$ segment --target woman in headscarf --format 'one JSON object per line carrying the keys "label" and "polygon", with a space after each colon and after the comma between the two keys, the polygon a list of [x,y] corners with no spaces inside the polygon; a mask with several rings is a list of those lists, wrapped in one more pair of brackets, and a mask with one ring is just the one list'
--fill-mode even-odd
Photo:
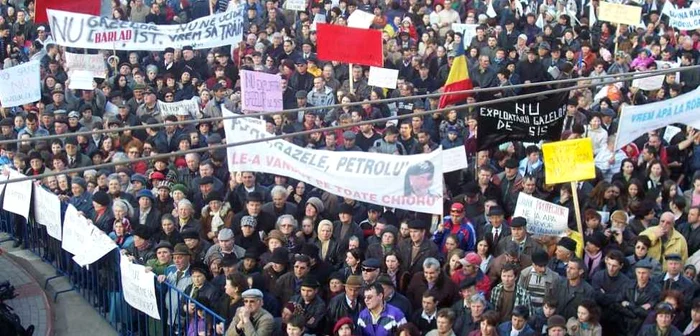
{"label": "woman in headscarf", "polygon": [[214,192],[209,194],[206,199],[206,205],[202,208],[201,213],[202,232],[208,240],[212,241],[217,237],[218,231],[224,228],[230,228],[234,214],[229,203],[227,202],[222,202],[221,195]]}
{"label": "woman in headscarf", "polygon": [[120,199],[115,199],[113,202],[112,208],[115,219],[113,223],[113,231],[108,235],[121,249],[125,249],[133,245],[133,238],[131,234],[132,229],[129,219],[133,213],[133,210],[128,203]]}
{"label": "woman in headscarf", "polygon": [[319,249],[319,258],[323,261],[335,266],[338,262],[338,253],[337,246],[338,244],[332,235],[333,231],[333,225],[331,221],[324,219],[318,225],[317,232],[317,236],[314,243]]}
{"label": "woman in headscarf", "polygon": [[367,258],[375,258],[381,260],[390,252],[397,250],[398,238],[398,230],[395,226],[391,225],[387,225],[384,229],[381,234],[381,242],[375,243],[368,246],[366,254]]}

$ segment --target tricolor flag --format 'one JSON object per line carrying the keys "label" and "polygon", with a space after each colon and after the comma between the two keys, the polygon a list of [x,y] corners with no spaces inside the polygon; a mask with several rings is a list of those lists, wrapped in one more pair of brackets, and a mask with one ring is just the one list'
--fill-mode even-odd
{"label": "tricolor flag", "polygon": [[[473,89],[473,85],[469,75],[468,63],[465,54],[463,43],[458,43],[455,50],[456,52],[447,80],[443,88],[443,93],[453,92]],[[444,94],[440,97],[439,108],[465,101],[469,94],[470,93],[460,93],[448,95]]]}

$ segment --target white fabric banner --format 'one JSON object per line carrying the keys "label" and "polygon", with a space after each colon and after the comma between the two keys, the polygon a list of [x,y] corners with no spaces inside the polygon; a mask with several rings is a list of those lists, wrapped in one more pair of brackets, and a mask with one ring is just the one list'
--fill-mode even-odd
{"label": "white fabric banner", "polygon": [[52,35],[57,44],[68,47],[96,49],[140,51],[150,51],[163,50],[169,47],[180,49],[185,46],[191,46],[195,49],[203,49],[235,44],[242,42],[244,13],[242,5],[233,10],[204,17],[185,24],[161,25],[114,20],[91,15],[47,9]]}
{"label": "white fabric banner", "polygon": [[190,116],[196,118],[197,114],[200,110],[198,100],[193,99],[170,103],[158,101],[159,108],[161,113],[163,117],[170,115],[181,116]]}
{"label": "white fabric banner", "polygon": [[32,61],[0,71],[0,106],[5,107],[13,107],[35,102],[41,99],[40,63],[37,61]]}
{"label": "white fabric banner", "polygon": [[104,57],[100,54],[95,55],[93,54],[80,54],[65,52],[64,56],[66,64],[65,65],[68,69],[69,74],[76,70],[80,70],[89,71],[92,75],[92,77],[101,78],[105,78],[106,72],[106,67]]}
{"label": "white fabric banner", "polygon": [[472,40],[476,35],[476,28],[480,25],[476,24],[472,24],[452,23],[451,27],[454,32],[462,33],[462,39],[465,50],[468,50]]}
{"label": "white fabric banner", "polygon": [[[32,180],[26,180],[24,181],[7,183],[5,190],[5,193],[3,201],[3,209],[21,216],[28,219],[32,189]],[[9,171],[9,178],[10,180],[26,177],[25,175],[11,169]]]}
{"label": "white fabric banner", "polygon": [[670,26],[679,30],[694,30],[700,28],[700,8],[694,7],[696,8],[690,8],[672,9],[668,11],[669,21],[669,26]]}
{"label": "white fabric banner", "polygon": [[[281,139],[267,141],[227,148],[229,169],[233,171],[255,171],[283,175],[299,180],[340,196],[347,196],[359,201],[390,207],[433,214],[441,214],[443,205],[442,166],[442,149],[427,154],[404,156],[350,151],[338,152],[303,148]],[[266,133],[264,120],[250,118],[224,119],[227,144],[270,137],[274,135]],[[232,112],[222,108],[223,117],[233,116]]]}
{"label": "white fabric banner", "polygon": [[622,112],[619,121],[615,149],[619,149],[623,147],[649,131],[658,129],[674,123],[679,123],[688,125],[698,129],[700,128],[700,119],[696,118],[700,110],[700,87],[692,91],[674,98],[649,104],[634,106],[626,105],[622,107]]}
{"label": "white fabric banner", "polygon": [[63,232],[62,243],[61,248],[74,255],[79,255],[84,253],[85,246],[87,246],[89,242],[91,233],[87,222],[85,218],[79,215],[78,210],[73,205],[69,204],[65,212]]}
{"label": "white fabric banner", "polygon": [[399,70],[376,67],[372,66],[369,72],[368,85],[391,89],[396,89],[398,80]]}
{"label": "white fabric banner", "polygon": [[131,263],[126,256],[122,256],[120,260],[120,269],[122,288],[125,301],[134,308],[145,313],[155,319],[159,320],[161,319],[159,314],[155,292],[154,273],[146,271],[145,267],[137,264]]}
{"label": "white fabric banner", "polygon": [[34,216],[37,222],[41,225],[45,225],[48,235],[60,241],[62,239],[61,224],[60,202],[59,198],[39,185],[34,184],[34,197],[33,201],[34,209]]}
{"label": "white fabric banner", "polygon": [[568,221],[569,209],[565,207],[539,199],[521,192],[520,191],[513,217],[524,217],[527,221],[527,232],[534,235],[564,236],[568,227]]}

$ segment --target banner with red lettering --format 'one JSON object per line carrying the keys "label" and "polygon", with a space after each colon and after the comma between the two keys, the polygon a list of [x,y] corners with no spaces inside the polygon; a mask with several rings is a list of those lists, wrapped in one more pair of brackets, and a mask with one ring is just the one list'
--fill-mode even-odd
{"label": "banner with red lettering", "polygon": [[[255,171],[286,176],[312,185],[342,197],[349,197],[358,201],[431,214],[441,214],[443,205],[442,156],[442,149],[426,154],[405,156],[351,151],[339,152],[304,148],[283,140],[278,139],[227,148],[228,164],[230,171]],[[266,131],[264,120],[248,117],[224,120],[226,139],[228,144],[266,138],[274,136]],[[223,117],[234,116],[231,112],[222,107]]]}
{"label": "banner with red lettering", "polygon": [[318,58],[325,61],[335,61],[363,65],[381,67],[383,66],[383,44],[381,31],[377,30],[356,28],[327,24],[317,24],[317,50]]}
{"label": "banner with red lettering", "polygon": [[176,48],[191,46],[195,49],[203,49],[235,44],[242,42],[243,28],[243,6],[239,6],[233,10],[204,17],[185,24],[160,25],[116,20],[91,15],[48,9],[48,13],[52,36],[57,44],[67,47],[97,49],[139,51],[152,51],[163,50],[169,47]]}

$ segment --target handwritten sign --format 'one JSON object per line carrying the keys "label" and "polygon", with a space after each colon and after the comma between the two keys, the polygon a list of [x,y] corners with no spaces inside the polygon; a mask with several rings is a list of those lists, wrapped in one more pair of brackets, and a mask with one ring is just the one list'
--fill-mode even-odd
{"label": "handwritten sign", "polygon": [[306,5],[306,0],[286,0],[284,5],[284,9],[288,10],[297,11],[305,11],[307,6]]}
{"label": "handwritten sign", "polygon": [[602,1],[599,3],[598,20],[635,26],[640,24],[642,7],[637,6],[625,5]]}
{"label": "handwritten sign", "polygon": [[394,69],[389,69],[371,66],[369,72],[368,85],[391,89],[396,89],[399,71]]}
{"label": "handwritten sign", "polygon": [[276,111],[283,109],[283,95],[280,75],[276,75],[253,71],[243,70],[241,73],[241,93],[242,109],[249,111]]}
{"label": "handwritten sign", "polygon": [[443,173],[446,173],[463,169],[468,167],[468,162],[464,146],[460,146],[444,150],[443,151],[442,159],[443,165]]}
{"label": "handwritten sign", "polygon": [[527,232],[534,235],[565,236],[568,226],[568,221],[569,209],[565,207],[539,199],[524,193],[520,192],[517,200],[516,207],[514,211],[513,217],[524,217],[527,221]]}
{"label": "handwritten sign", "polygon": [[199,103],[193,99],[169,103],[168,102],[158,101],[159,108],[161,113],[164,117],[169,115],[182,116],[187,116],[196,117],[200,110]]}
{"label": "handwritten sign", "polygon": [[70,76],[69,89],[74,90],[93,90],[95,86],[94,87],[93,80],[93,76],[92,72],[85,70],[73,70]]}
{"label": "handwritten sign", "polygon": [[595,178],[595,169],[593,153],[593,146],[590,138],[569,140],[547,143],[542,146],[544,161],[546,184],[552,184],[585,180]]}
{"label": "handwritten sign", "polygon": [[122,256],[120,262],[120,270],[122,287],[124,299],[129,305],[138,310],[145,313],[155,319],[160,320],[155,292],[154,273],[146,271],[145,267],[137,264],[131,263],[126,256]]}
{"label": "handwritten sign", "polygon": [[347,24],[349,27],[358,28],[362,28],[366,29],[370,27],[374,21],[375,15],[358,9],[358,10],[353,11],[353,13],[348,17]]}
{"label": "handwritten sign", "polygon": [[10,183],[8,183],[5,189],[5,194],[3,200],[3,209],[21,216],[28,220],[32,188],[32,184],[31,180],[27,180],[18,182],[10,182],[14,179],[22,178],[26,176],[14,170],[9,169],[9,175]]}
{"label": "handwritten sign", "polygon": [[92,264],[116,248],[118,247],[115,242],[101,230],[94,226],[91,221],[87,220],[90,233],[89,239],[84,249],[83,248],[84,253],[78,254],[73,257],[73,260],[82,267]]}
{"label": "handwritten sign", "polygon": [[72,73],[77,70],[83,70],[91,73],[91,77],[100,78],[105,78],[106,71],[106,67],[103,55],[81,54],[66,52],[64,53],[65,65],[68,69],[69,75],[71,75],[71,82],[72,80]]}
{"label": "handwritten sign", "polygon": [[13,107],[35,102],[41,99],[40,63],[37,61],[32,61],[0,71],[0,105],[3,107]]}
{"label": "handwritten sign", "polygon": [[57,196],[38,185],[34,185],[34,195],[33,202],[34,216],[37,222],[41,225],[45,225],[48,235],[58,240],[62,240],[61,224],[60,201]]}
{"label": "handwritten sign", "polygon": [[74,255],[81,255],[84,251],[85,247],[88,243],[91,232],[89,230],[88,224],[84,217],[80,216],[77,210],[73,205],[69,204],[66,210],[64,221],[62,244],[62,249]]}

